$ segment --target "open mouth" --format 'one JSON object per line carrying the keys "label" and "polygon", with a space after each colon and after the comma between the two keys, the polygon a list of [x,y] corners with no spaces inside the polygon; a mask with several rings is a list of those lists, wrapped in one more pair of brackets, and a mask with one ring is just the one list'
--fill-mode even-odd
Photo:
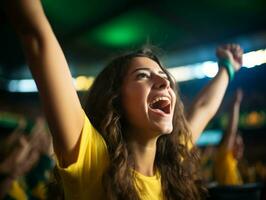
{"label": "open mouth", "polygon": [[171,103],[168,97],[158,97],[152,101],[149,105],[149,106],[151,109],[156,111],[160,111],[166,114],[170,114],[171,107]]}

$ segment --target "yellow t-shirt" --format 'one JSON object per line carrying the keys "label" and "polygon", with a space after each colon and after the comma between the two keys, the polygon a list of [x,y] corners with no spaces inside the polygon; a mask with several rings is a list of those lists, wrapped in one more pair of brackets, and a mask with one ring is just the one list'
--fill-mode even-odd
{"label": "yellow t-shirt", "polygon": [[40,200],[44,200],[47,199],[46,194],[46,186],[44,182],[39,182],[32,190],[32,196]]}
{"label": "yellow t-shirt", "polygon": [[[85,200],[91,199],[104,200],[108,199],[106,195],[103,191],[102,180],[102,176],[108,165],[108,152],[106,144],[102,137],[92,125],[86,115],[84,113],[85,117],[83,129],[81,134],[81,138],[79,150],[79,154],[76,162],[72,164],[66,168],[62,168],[58,163],[59,172],[62,179],[63,186],[66,200]],[[145,176],[135,171],[133,171],[135,179],[136,187],[138,193],[143,200],[157,200],[162,199],[162,192],[160,175],[158,172],[155,176],[149,177]]]}
{"label": "yellow t-shirt", "polygon": [[222,185],[239,185],[243,183],[241,177],[239,173],[238,166],[238,162],[234,157],[231,151],[227,150],[225,147],[221,146],[218,150],[218,151],[215,158],[214,167],[214,175],[217,182]]}
{"label": "yellow t-shirt", "polygon": [[16,180],[14,181],[13,181],[10,189],[8,193],[9,196],[17,200],[26,200],[28,199],[26,194],[22,188],[17,180]]}

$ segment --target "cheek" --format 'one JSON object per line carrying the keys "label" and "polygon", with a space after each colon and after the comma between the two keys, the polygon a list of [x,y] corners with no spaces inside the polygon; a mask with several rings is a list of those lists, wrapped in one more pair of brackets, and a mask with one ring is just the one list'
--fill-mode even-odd
{"label": "cheek", "polygon": [[138,102],[137,100],[138,98],[137,99],[137,95],[136,91],[139,91],[134,88],[128,88],[123,92],[122,96],[123,94],[122,98],[123,96],[122,101],[123,99],[123,107],[127,110],[129,108],[136,106]]}
{"label": "cheek", "polygon": [[147,90],[147,89],[140,85],[136,84],[131,84],[124,88],[122,92],[123,92],[122,94],[124,105],[125,106],[129,106],[126,104],[130,104],[136,107],[136,105],[139,105],[144,103],[146,99],[148,91]]}
{"label": "cheek", "polygon": [[135,123],[136,119],[138,119],[140,116],[141,115],[140,110],[141,108],[143,111],[143,106],[141,105],[142,99],[141,101],[143,95],[142,93],[143,89],[140,87],[130,79],[125,79],[123,86],[122,84],[121,93],[121,104],[123,112],[123,116],[127,123],[131,124],[131,125]]}
{"label": "cheek", "polygon": [[175,95],[174,91],[171,91],[172,100],[173,104],[173,108],[175,108],[176,102],[176,93]]}
{"label": "cheek", "polygon": [[144,98],[145,98],[140,88],[127,88],[127,90],[124,90],[122,94],[122,105],[126,116],[125,117],[130,121],[131,118],[134,118],[139,116],[140,115],[140,111],[142,111],[144,107]]}

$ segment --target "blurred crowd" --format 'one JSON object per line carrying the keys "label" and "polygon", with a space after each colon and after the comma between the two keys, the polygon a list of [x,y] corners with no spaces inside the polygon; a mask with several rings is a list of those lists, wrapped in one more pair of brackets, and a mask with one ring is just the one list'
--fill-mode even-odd
{"label": "blurred crowd", "polygon": [[215,162],[217,159],[219,150],[217,146],[209,145],[211,146],[207,146],[200,148],[201,158],[201,175],[202,179],[206,184],[207,186],[220,185],[238,185],[250,183],[265,183],[266,181],[266,164],[259,160],[255,162],[250,163],[248,160],[243,157],[238,161],[237,166],[238,168],[236,173],[241,177],[240,182],[238,183],[223,183],[219,182],[215,176],[215,165],[217,169],[217,165]]}
{"label": "blurred crowd", "polygon": [[32,199],[46,199],[47,195],[47,185],[51,179],[52,173],[51,173],[54,166],[54,162],[52,158],[52,141],[47,129],[45,121],[42,117],[38,118],[32,123],[23,116],[18,116],[7,113],[0,113],[0,191],[0,199],[17,199],[21,200]]}
{"label": "blurred crowd", "polygon": [[255,163],[251,163],[246,159],[244,155],[245,145],[242,135],[238,128],[240,108],[243,97],[243,92],[239,88],[232,99],[232,100],[229,112],[228,110],[229,116],[228,124],[218,145],[205,146],[205,147],[201,149],[201,171],[204,182],[211,185],[215,184],[220,185],[240,185],[249,183],[264,182],[266,181],[266,165],[259,160]]}

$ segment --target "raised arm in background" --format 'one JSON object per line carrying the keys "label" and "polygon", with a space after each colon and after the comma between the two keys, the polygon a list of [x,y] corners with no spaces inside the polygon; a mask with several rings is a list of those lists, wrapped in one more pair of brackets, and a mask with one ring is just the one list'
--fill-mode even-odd
{"label": "raised arm in background", "polygon": [[58,42],[46,17],[43,9],[40,0],[4,0],[4,8],[6,13],[17,33],[19,37],[29,66],[38,88],[51,133],[52,133],[55,151],[61,160],[62,164],[66,166],[76,161],[78,150],[78,145],[81,131],[83,124],[83,111],[77,94],[72,81],[72,77],[66,60]]}
{"label": "raised arm in background", "polygon": [[[204,87],[196,98],[193,102],[194,102],[192,106],[187,115],[187,119],[192,133],[192,138],[194,143],[195,143],[206,126],[216,113],[221,103],[229,83],[229,77],[227,72],[224,67],[220,66],[219,70],[216,76]],[[241,68],[242,62],[242,56],[243,52],[240,46],[235,44],[230,44],[218,47],[216,53],[218,59],[228,59],[233,66],[235,71],[237,71]]]}
{"label": "raised arm in background", "polygon": [[235,139],[237,135],[238,126],[239,118],[240,105],[243,97],[242,90],[238,89],[236,92],[234,99],[232,103],[232,107],[230,109],[230,114],[227,128],[225,132],[224,139],[222,145],[228,150],[232,150],[235,143]]}

